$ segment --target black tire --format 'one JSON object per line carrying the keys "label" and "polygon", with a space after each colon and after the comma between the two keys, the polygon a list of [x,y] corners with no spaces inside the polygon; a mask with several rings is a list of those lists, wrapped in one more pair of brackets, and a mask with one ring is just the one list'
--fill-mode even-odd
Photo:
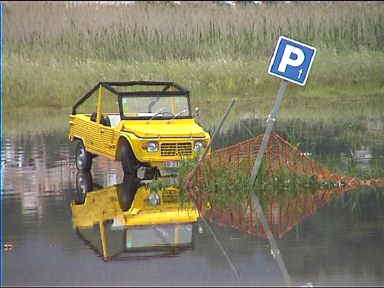
{"label": "black tire", "polygon": [[120,159],[124,173],[125,174],[129,174],[135,176],[133,177],[137,177],[137,170],[138,162],[135,157],[133,153],[130,145],[126,140],[122,140],[120,152]]}
{"label": "black tire", "polygon": [[130,209],[134,199],[137,190],[140,186],[140,181],[134,176],[129,174],[125,174],[123,180],[123,182],[119,185],[118,196],[120,206],[123,211],[126,211]]}
{"label": "black tire", "polygon": [[90,171],[92,164],[92,158],[93,158],[91,153],[87,152],[82,141],[78,141],[75,152],[75,160],[77,169],[83,171]]}
{"label": "black tire", "polygon": [[84,204],[87,192],[94,190],[93,189],[92,177],[90,173],[85,171],[78,171],[76,175],[76,193],[74,199],[76,204]]}

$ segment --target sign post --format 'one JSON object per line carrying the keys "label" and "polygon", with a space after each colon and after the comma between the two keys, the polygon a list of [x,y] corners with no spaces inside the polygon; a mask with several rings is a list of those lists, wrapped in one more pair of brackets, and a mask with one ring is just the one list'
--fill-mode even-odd
{"label": "sign post", "polygon": [[[273,108],[267,119],[267,126],[252,171],[250,180],[252,185],[254,185],[262,160],[264,154],[267,148],[269,140],[273,127],[275,121],[285,94],[286,87],[288,86],[288,81],[299,85],[303,87],[306,83],[313,60],[316,53],[316,49],[308,45],[289,39],[281,35],[278,41],[272,58],[269,66],[268,73],[282,79]],[[277,245],[263,212],[259,201],[255,193],[251,193],[251,198],[252,204],[256,211],[258,217],[263,226],[271,246],[271,252],[276,258],[281,271],[282,271],[284,279],[287,285],[291,285],[291,280],[278,249]]]}
{"label": "sign post", "polygon": [[251,179],[252,183],[254,184],[265,150],[266,150],[271,132],[285,94],[285,91],[289,81],[304,86],[307,80],[312,63],[316,52],[315,48],[287,38],[283,36],[280,36],[268,69],[269,74],[274,75],[282,79],[275,103],[271,113],[268,115],[266,132],[264,134],[261,146],[258,152],[256,160],[252,170]]}

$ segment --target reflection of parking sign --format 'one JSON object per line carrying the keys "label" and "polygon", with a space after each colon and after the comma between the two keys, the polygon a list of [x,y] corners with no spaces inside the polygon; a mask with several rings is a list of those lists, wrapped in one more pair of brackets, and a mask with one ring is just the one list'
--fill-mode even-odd
{"label": "reflection of parking sign", "polygon": [[311,66],[316,53],[316,48],[310,46],[290,39],[283,36],[280,36],[272,58],[269,66],[268,73],[291,82],[304,86],[308,77]]}

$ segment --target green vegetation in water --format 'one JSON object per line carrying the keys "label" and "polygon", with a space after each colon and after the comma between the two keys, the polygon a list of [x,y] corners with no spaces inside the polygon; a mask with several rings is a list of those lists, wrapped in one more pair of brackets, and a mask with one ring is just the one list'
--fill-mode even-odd
{"label": "green vegetation in water", "polygon": [[165,179],[159,178],[157,178],[146,184],[146,187],[152,192],[157,192],[169,187],[171,186],[163,180]]}
{"label": "green vegetation in water", "polygon": [[[204,180],[201,182],[197,182],[192,178],[192,185],[193,189],[198,189],[200,196],[204,196],[211,207],[215,207],[223,209],[246,204],[250,199],[251,193],[255,192],[258,197],[263,208],[272,201],[276,201],[282,203],[299,195],[308,194],[312,194],[322,189],[331,189],[336,187],[340,184],[328,181],[320,181],[315,176],[299,175],[290,171],[286,168],[274,169],[272,173],[268,172],[266,165],[266,160],[263,161],[254,185],[250,182],[250,170],[249,161],[245,161],[237,167],[233,167],[230,165],[215,165],[211,158],[211,160],[198,164]],[[186,183],[190,174],[197,163],[197,160],[184,160],[178,171],[177,182],[176,186],[180,192],[181,203],[185,203],[189,198]],[[155,191],[165,188],[163,180],[158,179],[151,182],[149,187]]]}
{"label": "green vegetation in water", "polygon": [[384,208],[384,189],[372,186],[365,186],[358,189],[349,192],[343,195],[336,201],[332,203],[332,206],[339,209],[347,209],[351,211],[355,217],[356,217],[360,220],[367,221],[377,217],[377,213],[372,213],[372,211],[382,211]]}
{"label": "green vegetation in water", "polygon": [[197,159],[185,160],[180,161],[180,165],[177,169],[177,172],[175,173],[176,177],[172,176],[173,177],[159,177],[155,178],[150,182],[146,184],[147,188],[152,192],[158,192],[165,189],[172,187],[177,189],[179,193],[179,198],[178,199],[182,208],[185,203],[191,202],[190,201],[185,185],[185,180],[188,173],[190,173],[193,168],[197,163]]}
{"label": "green vegetation in water", "polygon": [[263,160],[254,186],[250,181],[249,165],[242,166],[241,162],[239,168],[224,166],[219,165],[215,166],[207,164],[202,167],[205,180],[199,189],[207,193],[209,202],[217,207],[225,208],[247,203],[250,199],[251,193],[256,193],[263,207],[272,201],[276,201],[282,203],[299,195],[312,194],[321,189],[330,189],[335,187],[339,184],[327,181],[319,181],[316,177],[307,175],[299,175],[283,167],[271,170],[267,169],[267,161]]}
{"label": "green vegetation in water", "polygon": [[[251,193],[256,193],[261,205],[264,210],[272,202],[283,204],[292,199],[300,195],[312,195],[324,189],[330,189],[339,187],[340,183],[322,180],[318,180],[317,177],[309,175],[299,175],[283,167],[273,170],[271,174],[267,168],[268,164],[266,160],[263,160],[254,186],[250,181],[249,168],[248,161],[241,162],[238,169],[229,165],[212,165],[208,162],[202,163],[200,169],[204,180],[200,183],[193,182],[192,189],[198,189],[200,196],[206,196],[206,205],[221,209],[231,208],[246,205],[250,199]],[[359,217],[366,217],[361,213],[363,203],[372,203],[372,201],[367,201],[368,198],[375,198],[378,203],[383,203],[384,196],[383,189],[372,186],[365,187],[347,192],[348,196],[343,197],[347,200],[334,202],[337,207],[349,209]],[[378,178],[384,176],[384,169],[382,166],[382,159],[373,159],[373,164],[368,167],[362,168],[353,160],[346,164],[343,171],[337,167],[337,163],[340,163],[340,159],[328,157],[322,161],[328,164],[331,171],[339,172],[346,176],[353,177],[357,177],[362,180]],[[147,186],[153,191],[159,191],[171,186],[176,187],[179,191],[181,206],[190,201],[186,187],[187,176],[192,170],[198,162],[197,160],[184,160],[178,170],[176,184],[170,185],[163,179],[158,178]]]}

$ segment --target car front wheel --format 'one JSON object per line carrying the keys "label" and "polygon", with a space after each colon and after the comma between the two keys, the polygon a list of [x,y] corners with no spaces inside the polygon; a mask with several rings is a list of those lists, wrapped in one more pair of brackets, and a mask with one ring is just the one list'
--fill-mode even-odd
{"label": "car front wheel", "polygon": [[88,171],[91,169],[92,161],[92,154],[86,151],[86,150],[82,141],[78,141],[75,154],[76,160],[76,165],[77,169],[84,171]]}
{"label": "car front wheel", "polygon": [[133,153],[129,143],[127,141],[123,141],[121,148],[120,157],[124,174],[128,174],[132,175],[136,177],[137,175],[137,167],[138,163]]}

